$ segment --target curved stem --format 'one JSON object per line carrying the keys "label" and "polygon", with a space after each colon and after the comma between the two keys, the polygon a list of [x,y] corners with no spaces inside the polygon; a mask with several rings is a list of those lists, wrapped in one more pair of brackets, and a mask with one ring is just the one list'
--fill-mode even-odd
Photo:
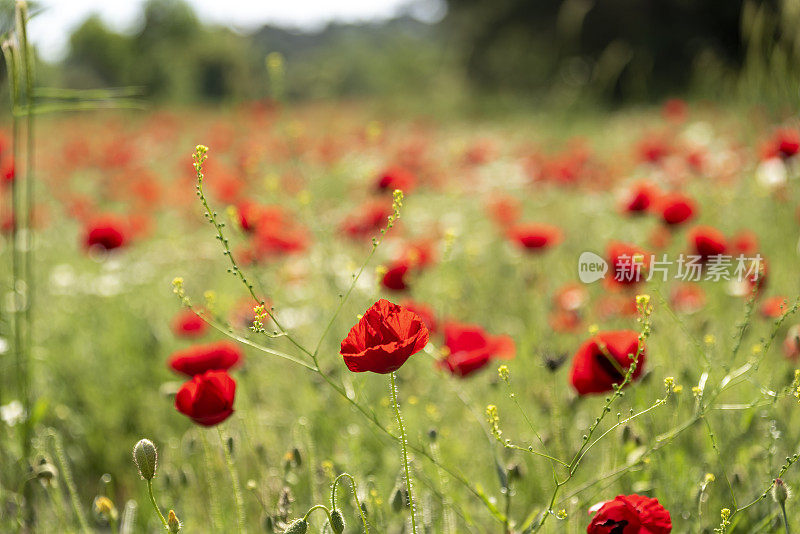
{"label": "curved stem", "polygon": [[408,497],[411,513],[412,533],[417,534],[415,513],[415,509],[412,491],[412,483],[407,448],[408,443],[404,425],[400,411],[397,394],[396,379],[396,372],[390,373],[390,384],[391,400],[399,427],[402,456]]}
{"label": "curved stem", "polygon": [[168,529],[168,524],[165,518],[159,508],[154,496],[152,484],[152,480],[147,480],[148,492],[150,501],[158,516],[161,522],[165,529]]}
{"label": "curved stem", "polygon": [[358,496],[356,482],[353,476],[347,473],[342,473],[336,477],[332,486],[331,504],[333,509],[336,509],[336,489],[339,482],[342,478],[348,478],[350,481],[353,495],[363,523],[365,534],[369,534],[368,524]]}
{"label": "curved stem", "polygon": [[217,429],[224,454],[227,468],[232,481],[237,519],[238,532],[242,534],[246,532],[245,523],[245,514],[241,489],[239,479],[237,474],[235,468],[229,448],[223,435],[221,428],[217,425]]}
{"label": "curved stem", "polygon": [[318,509],[322,509],[326,512],[325,513],[330,524],[331,520],[330,512],[327,507],[321,504],[317,504],[311,508],[307,511],[303,518],[304,521],[307,521],[307,519],[311,513]]}

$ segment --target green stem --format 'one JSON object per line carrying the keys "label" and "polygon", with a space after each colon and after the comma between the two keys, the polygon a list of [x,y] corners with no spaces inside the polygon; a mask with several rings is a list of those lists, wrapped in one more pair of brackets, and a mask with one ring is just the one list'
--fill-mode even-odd
{"label": "green stem", "polygon": [[211,459],[211,452],[206,433],[201,431],[199,433],[203,443],[205,462],[205,468],[206,484],[209,491],[211,526],[212,532],[219,532],[220,528],[220,517],[219,502],[217,498],[217,491],[216,480],[213,473],[213,465]]}
{"label": "green stem", "polygon": [[237,519],[238,533],[242,534],[246,532],[245,524],[246,520],[240,483],[235,468],[229,448],[223,435],[221,429],[218,425],[217,428],[224,454],[227,466],[232,482]]}
{"label": "green stem", "polygon": [[785,503],[781,502],[780,505],[782,513],[784,525],[785,530],[786,534],[790,534],[790,529],[788,521],[788,519],[785,507]]}
{"label": "green stem", "polygon": [[396,382],[396,372],[390,372],[390,384],[391,400],[399,427],[401,448],[402,454],[405,477],[411,515],[412,531],[413,534],[417,533],[414,503],[412,489],[412,482],[407,449],[408,443],[404,425],[399,407]]}
{"label": "green stem", "polygon": [[331,503],[333,509],[336,509],[336,489],[338,484],[342,478],[346,478],[350,480],[352,491],[363,525],[366,534],[369,534],[368,524],[357,493],[357,488],[355,479],[349,473],[341,473],[334,481],[332,488]]}
{"label": "green stem", "polygon": [[154,496],[152,484],[152,480],[147,480],[148,492],[150,501],[160,520],[165,530],[168,529],[168,524],[165,518],[159,508]]}

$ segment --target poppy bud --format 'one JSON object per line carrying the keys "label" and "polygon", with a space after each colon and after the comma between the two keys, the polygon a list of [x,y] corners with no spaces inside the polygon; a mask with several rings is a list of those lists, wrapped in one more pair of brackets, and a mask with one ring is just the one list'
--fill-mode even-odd
{"label": "poppy bud", "polygon": [[234,438],[230,435],[226,440],[226,445],[230,454],[233,455],[234,453]]}
{"label": "poppy bud", "polygon": [[302,458],[300,450],[296,447],[295,446],[292,450],[292,455],[294,463],[299,468],[302,464]]}
{"label": "poppy bud", "polygon": [[173,510],[169,510],[167,524],[168,522],[168,530],[170,534],[176,534],[182,529],[182,524],[178,518]]}
{"label": "poppy bud", "polygon": [[436,441],[437,437],[438,437],[438,433],[436,429],[433,428],[428,431],[428,435],[429,439],[433,442]]}
{"label": "poppy bud", "polygon": [[285,530],[284,529],[284,534],[304,534],[307,532],[308,524],[305,519],[297,519],[287,526]]}
{"label": "poppy bud", "polygon": [[340,534],[344,531],[345,523],[343,515],[341,511],[335,508],[331,513],[330,518],[330,523],[333,530],[335,534]]}
{"label": "poppy bud", "polygon": [[391,497],[391,505],[393,512],[400,512],[405,504],[406,500],[403,489],[399,487],[396,487]]}
{"label": "poppy bud", "polygon": [[772,496],[775,501],[780,504],[784,504],[789,497],[789,488],[782,479],[778,478],[774,482],[772,489]]}
{"label": "poppy bud", "polygon": [[149,439],[141,439],[135,446],[133,450],[133,458],[141,477],[146,480],[152,480],[156,474],[157,466],[157,453],[155,445]]}
{"label": "poppy bud", "polygon": [[273,533],[275,532],[274,527],[274,523],[271,515],[266,515],[263,517],[262,524],[263,528],[265,532],[269,533]]}

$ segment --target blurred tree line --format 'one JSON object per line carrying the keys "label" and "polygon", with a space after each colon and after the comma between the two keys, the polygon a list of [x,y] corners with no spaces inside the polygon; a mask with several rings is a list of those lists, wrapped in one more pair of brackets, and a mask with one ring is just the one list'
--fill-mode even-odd
{"label": "blurred tree line", "polygon": [[97,17],[88,18],[70,37],[68,56],[55,70],[62,83],[72,87],[137,85],[154,99],[182,101],[250,99],[269,95],[269,79],[264,59],[271,52],[280,52],[286,60],[285,96],[295,99],[362,96],[410,96],[476,93],[521,95],[527,97],[551,96],[557,100],[651,100],[685,92],[714,97],[727,90],[796,102],[800,75],[800,0],[492,0],[447,0],[446,16],[431,25],[404,13],[389,21],[354,25],[332,24],[317,32],[303,32],[270,26],[246,33],[203,24],[185,0],[149,0],[144,6],[139,28],[125,34],[112,31]]}

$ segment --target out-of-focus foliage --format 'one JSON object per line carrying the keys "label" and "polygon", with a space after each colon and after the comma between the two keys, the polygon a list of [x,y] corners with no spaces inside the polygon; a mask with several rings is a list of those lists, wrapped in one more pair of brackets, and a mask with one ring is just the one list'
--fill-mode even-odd
{"label": "out-of-focus foliage", "polygon": [[235,100],[269,95],[264,59],[270,52],[280,52],[286,60],[285,95],[293,99],[367,96],[431,96],[462,93],[466,87],[484,94],[547,97],[561,104],[589,101],[650,100],[687,92],[703,97],[716,97],[720,91],[782,102],[797,100],[796,66],[800,41],[794,29],[800,15],[800,0],[737,0],[719,1],[657,0],[633,3],[622,0],[548,0],[534,3],[523,0],[448,0],[446,17],[439,23],[428,24],[406,14],[385,22],[333,24],[314,32],[266,26],[248,33],[202,24],[185,0],[148,0],[137,30],[121,34],[107,28],[98,17],[90,17],[71,35],[69,53],[62,70],[65,84],[78,87],[102,85],[142,85],[150,96],[163,100]]}

